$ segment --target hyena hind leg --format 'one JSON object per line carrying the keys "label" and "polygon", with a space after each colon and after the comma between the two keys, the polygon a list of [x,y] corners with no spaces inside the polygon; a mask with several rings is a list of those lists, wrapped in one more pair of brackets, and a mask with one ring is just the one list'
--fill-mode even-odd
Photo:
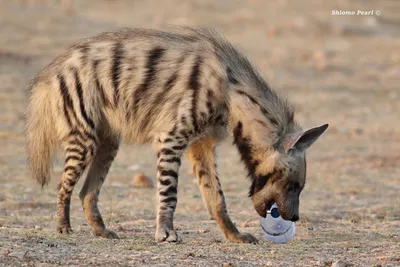
{"label": "hyena hind leg", "polygon": [[203,199],[212,217],[218,224],[225,236],[225,238],[231,242],[240,243],[257,243],[257,239],[248,233],[240,233],[229,217],[226,207],[225,200],[219,179],[217,175],[215,161],[215,153],[214,149],[215,145],[215,140],[209,138],[198,141],[190,146],[187,155],[192,164],[194,172],[197,177],[199,186],[202,193]]}
{"label": "hyena hind leg", "polygon": [[72,192],[76,184],[89,164],[90,164],[96,149],[97,143],[96,137],[91,134],[85,133],[78,131],[72,130],[68,136],[63,140],[63,145],[65,152],[65,158],[64,169],[58,189],[57,208],[57,215],[58,219],[57,230],[60,233],[68,234],[72,231],[70,221],[70,205]]}
{"label": "hyena hind leg", "polygon": [[98,199],[101,188],[104,182],[113,161],[118,152],[120,140],[117,137],[111,136],[100,138],[99,146],[90,166],[87,177],[79,195],[88,224],[92,227],[93,233],[96,236],[107,238],[119,239],[118,235],[113,231],[106,228],[98,207]]}

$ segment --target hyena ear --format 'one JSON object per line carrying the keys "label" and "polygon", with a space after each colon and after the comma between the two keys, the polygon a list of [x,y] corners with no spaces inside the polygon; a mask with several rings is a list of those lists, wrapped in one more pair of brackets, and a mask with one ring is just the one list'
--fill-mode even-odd
{"label": "hyena ear", "polygon": [[312,145],[327,129],[329,125],[325,124],[317,127],[311,128],[305,131],[301,131],[290,135],[285,138],[283,144],[284,147],[286,152],[287,152],[294,149],[298,151],[304,151]]}

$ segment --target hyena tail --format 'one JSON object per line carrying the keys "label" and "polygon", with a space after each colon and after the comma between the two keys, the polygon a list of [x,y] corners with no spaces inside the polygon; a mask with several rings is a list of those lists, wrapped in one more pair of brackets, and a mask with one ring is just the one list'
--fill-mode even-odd
{"label": "hyena tail", "polygon": [[52,100],[49,88],[48,86],[33,84],[30,88],[30,97],[26,117],[26,126],[27,148],[28,159],[33,177],[43,186],[48,183],[50,179],[51,163],[51,159],[56,147],[57,136],[53,116],[51,109],[51,102]]}

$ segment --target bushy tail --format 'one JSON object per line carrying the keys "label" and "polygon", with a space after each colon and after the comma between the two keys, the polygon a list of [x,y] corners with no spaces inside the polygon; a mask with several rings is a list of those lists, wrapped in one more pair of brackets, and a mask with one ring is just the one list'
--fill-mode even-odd
{"label": "bushy tail", "polygon": [[51,159],[56,147],[57,136],[52,112],[51,111],[51,101],[52,101],[49,88],[46,86],[41,85],[41,86],[33,84],[30,89],[29,95],[30,95],[26,117],[26,128],[27,146],[28,160],[30,164],[32,175],[42,186],[42,187],[49,182],[50,178],[51,164]]}

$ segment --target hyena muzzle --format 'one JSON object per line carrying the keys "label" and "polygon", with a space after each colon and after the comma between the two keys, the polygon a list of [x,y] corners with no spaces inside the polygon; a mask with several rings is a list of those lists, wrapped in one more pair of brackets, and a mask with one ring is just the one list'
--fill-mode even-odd
{"label": "hyena muzzle", "polygon": [[33,175],[42,186],[49,182],[51,159],[56,148],[59,144],[65,152],[64,170],[58,190],[57,207],[58,223],[57,230],[61,233],[71,232],[69,211],[72,191],[86,169],[87,175],[80,196],[86,218],[95,235],[110,238],[119,238],[116,233],[106,228],[97,205],[99,193],[122,140],[133,143],[154,143],[157,150],[157,190],[158,198],[156,240],[173,242],[180,241],[173,225],[173,217],[177,202],[178,172],[184,150],[191,162],[207,208],[212,218],[216,220],[228,241],[236,242],[257,242],[249,233],[240,233],[230,219],[227,212],[223,193],[216,169],[215,158],[215,146],[225,138],[231,135],[251,178],[250,196],[259,215],[264,216],[269,207],[276,201],[283,218],[295,221],[299,218],[299,196],[305,184],[306,170],[305,151],[327,128],[327,124],[304,131],[295,121],[293,108],[272,90],[247,59],[222,37],[210,30],[186,28],[174,33],[140,29],[127,29],[106,33],[80,41],[39,73],[30,86],[26,128],[28,156]]}

